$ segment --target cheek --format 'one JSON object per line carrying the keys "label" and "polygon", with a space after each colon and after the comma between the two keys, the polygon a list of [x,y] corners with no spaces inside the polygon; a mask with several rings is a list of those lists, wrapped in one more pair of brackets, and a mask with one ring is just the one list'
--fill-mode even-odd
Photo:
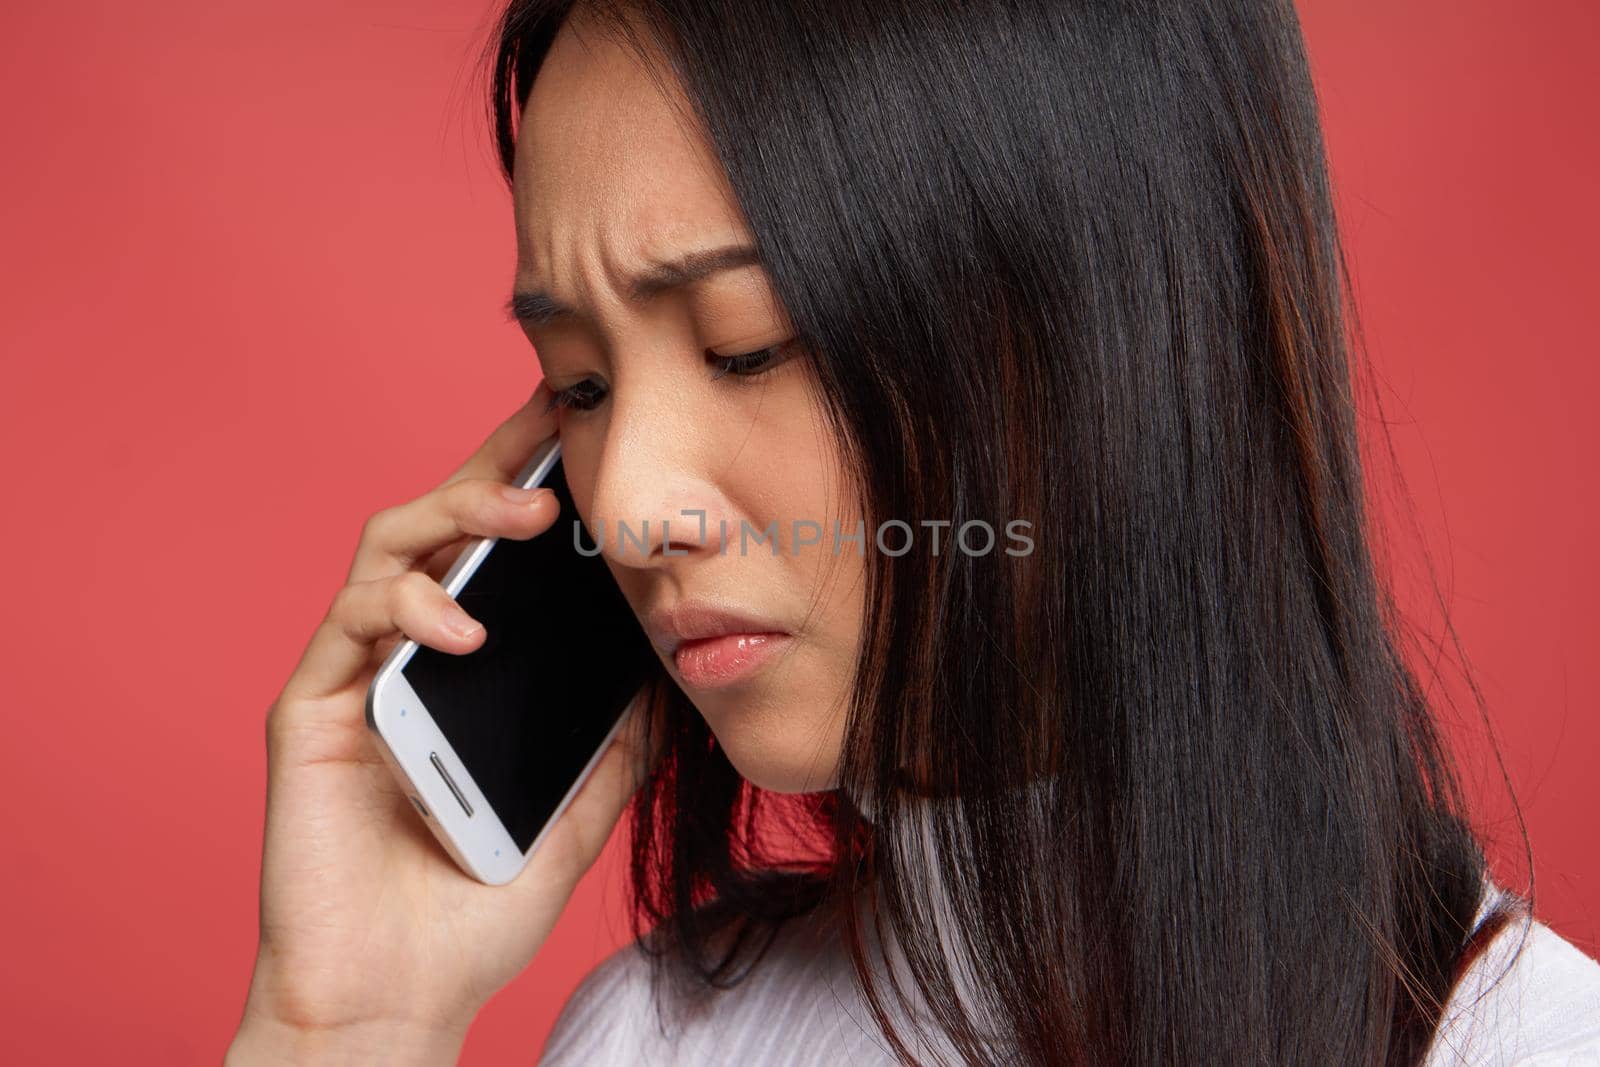
{"label": "cheek", "polygon": [[575,418],[565,412],[557,414],[557,432],[562,448],[561,463],[569,490],[581,517],[588,523],[597,471],[596,467],[604,434],[593,427],[597,420],[593,417]]}
{"label": "cheek", "polygon": [[780,519],[787,527],[793,520],[814,522],[823,529],[825,538],[831,536],[834,521],[842,523],[848,533],[859,514],[853,489],[842,466],[840,445],[834,438],[819,399],[814,396],[799,368],[785,368],[794,372],[785,375],[760,399],[753,420],[733,429],[740,440],[729,447],[739,449],[738,476],[756,489],[768,516]]}
{"label": "cheek", "polygon": [[[856,533],[861,516],[855,483],[842,464],[842,451],[817,400],[797,373],[785,382],[782,404],[770,404],[771,415],[746,447],[750,484],[766,495],[764,519],[778,519],[789,546],[793,581],[804,588],[816,605],[818,633],[835,659],[846,653],[853,659],[859,629],[866,562],[853,541],[838,540]],[[873,551],[871,531],[862,527],[864,550]],[[813,543],[801,545],[792,540],[798,535]]]}

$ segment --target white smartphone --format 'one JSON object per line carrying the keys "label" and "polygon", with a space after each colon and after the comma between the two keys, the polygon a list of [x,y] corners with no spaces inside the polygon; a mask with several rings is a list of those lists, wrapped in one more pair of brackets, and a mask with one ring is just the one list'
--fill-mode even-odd
{"label": "white smartphone", "polygon": [[406,639],[384,660],[367,691],[366,717],[383,755],[435,837],[468,875],[491,885],[505,884],[516,876],[590,774],[658,659],[605,563],[580,527],[560,462],[560,441],[553,437],[540,445],[514,481],[519,486],[553,488],[560,503],[560,516],[549,529],[529,539],[479,538],[465,549],[440,583],[487,631],[482,645],[466,654],[446,653]]}

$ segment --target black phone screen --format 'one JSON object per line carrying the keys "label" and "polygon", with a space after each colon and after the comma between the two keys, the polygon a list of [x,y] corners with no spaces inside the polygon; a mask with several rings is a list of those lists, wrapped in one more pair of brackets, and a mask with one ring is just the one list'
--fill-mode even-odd
{"label": "black phone screen", "polygon": [[[573,537],[577,515],[559,459],[541,485],[554,490],[562,508],[554,526],[528,540],[497,539],[455,599],[486,628],[484,643],[471,653],[454,654],[420,646],[401,670],[520,849],[526,852],[659,660],[601,556],[580,553]],[[585,549],[595,550],[586,533],[578,527]]]}

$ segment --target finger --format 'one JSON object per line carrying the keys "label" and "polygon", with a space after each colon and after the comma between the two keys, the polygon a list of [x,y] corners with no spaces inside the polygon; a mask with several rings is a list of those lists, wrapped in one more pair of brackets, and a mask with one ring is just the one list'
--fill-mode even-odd
{"label": "finger", "polygon": [[629,754],[632,778],[630,793],[642,785],[657,768],[667,748],[665,725],[665,702],[656,691],[653,683],[648,683],[636,695],[631,705],[629,718],[619,732],[622,744]]}
{"label": "finger", "polygon": [[494,430],[477,450],[441,484],[446,484],[468,478],[485,478],[508,482],[529,459],[538,445],[557,433],[558,427],[556,412],[551,407],[553,394],[542,378],[530,398]]}
{"label": "finger", "polygon": [[551,489],[524,490],[499,481],[473,478],[444,484],[413,500],[375,513],[365,524],[347,577],[350,583],[373,581],[409,570],[420,559],[470,534],[482,537],[513,536],[521,539],[544,532],[558,517],[559,506]]}
{"label": "finger", "polygon": [[648,684],[638,692],[630,703],[611,747],[621,761],[616,772],[621,779],[616,783],[624,804],[656,768],[665,749],[660,702],[655,700]]}
{"label": "finger", "polygon": [[282,703],[318,701],[342,692],[360,675],[369,662],[375,643],[394,633],[442,651],[462,653],[478,648],[486,632],[432,579],[417,571],[408,571],[389,578],[344,586],[339,590],[325,619],[317,628],[284,689]]}

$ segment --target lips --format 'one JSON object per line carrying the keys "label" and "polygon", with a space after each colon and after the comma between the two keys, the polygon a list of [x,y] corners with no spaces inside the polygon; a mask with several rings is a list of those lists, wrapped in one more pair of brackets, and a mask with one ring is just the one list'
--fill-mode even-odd
{"label": "lips", "polygon": [[653,610],[644,621],[645,629],[655,647],[672,660],[685,684],[704,689],[729,684],[746,678],[792,640],[793,635],[775,621],[746,610],[706,601],[681,601],[670,608]]}

